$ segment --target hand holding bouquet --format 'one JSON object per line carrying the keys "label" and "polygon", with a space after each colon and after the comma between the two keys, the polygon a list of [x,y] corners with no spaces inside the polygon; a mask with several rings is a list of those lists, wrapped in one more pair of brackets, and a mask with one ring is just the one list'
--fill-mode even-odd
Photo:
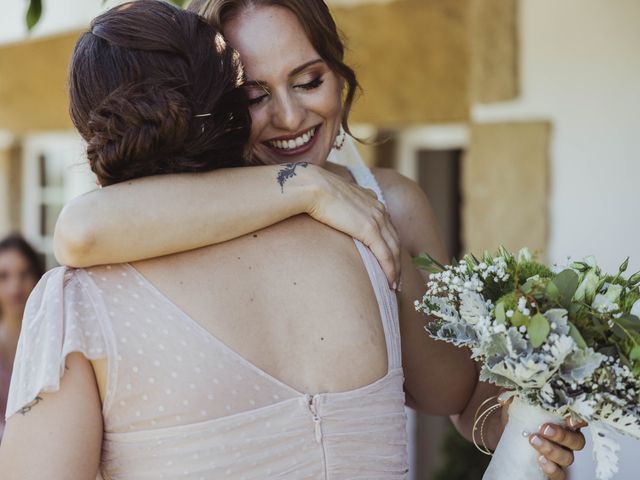
{"label": "hand holding bouquet", "polygon": [[617,431],[640,439],[640,273],[625,279],[626,261],[615,275],[604,274],[591,258],[575,264],[557,274],[534,259],[525,248],[516,256],[501,248],[495,257],[486,253],[481,259],[469,254],[458,263],[444,267],[427,255],[422,255],[415,260],[419,266],[432,273],[423,300],[415,302],[417,309],[436,318],[425,328],[434,338],[470,348],[474,359],[482,362],[481,379],[510,390],[514,400],[510,412],[510,419],[484,480],[507,479],[511,480],[545,478],[536,465],[535,453],[528,445],[527,437],[542,423],[553,421],[560,423],[565,416],[590,423],[598,479],[609,480],[617,470],[617,445],[610,432]]}

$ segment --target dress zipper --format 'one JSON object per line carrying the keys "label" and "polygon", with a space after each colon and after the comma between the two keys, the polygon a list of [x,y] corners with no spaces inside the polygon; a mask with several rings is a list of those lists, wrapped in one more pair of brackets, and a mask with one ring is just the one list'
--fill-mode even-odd
{"label": "dress zipper", "polygon": [[307,395],[308,408],[311,413],[315,428],[315,438],[317,443],[322,443],[322,437],[321,420],[317,413],[316,400],[316,396]]}

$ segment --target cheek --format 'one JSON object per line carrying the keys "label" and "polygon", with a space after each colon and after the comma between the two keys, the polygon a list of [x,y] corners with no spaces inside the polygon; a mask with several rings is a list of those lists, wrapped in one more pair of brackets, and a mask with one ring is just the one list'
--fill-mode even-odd
{"label": "cheek", "polygon": [[342,98],[341,89],[338,82],[334,81],[329,85],[319,101],[318,108],[322,109],[323,115],[327,120],[339,122],[342,114]]}
{"label": "cheek", "polygon": [[266,113],[263,108],[262,110],[251,111],[251,118],[252,124],[251,128],[250,143],[252,146],[258,142],[263,131],[268,123],[268,118]]}

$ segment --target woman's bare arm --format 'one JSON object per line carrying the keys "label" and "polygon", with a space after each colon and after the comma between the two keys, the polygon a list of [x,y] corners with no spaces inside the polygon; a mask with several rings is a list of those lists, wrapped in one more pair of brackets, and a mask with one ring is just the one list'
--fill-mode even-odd
{"label": "woman's bare arm", "polygon": [[424,327],[429,319],[415,310],[415,302],[424,295],[426,277],[412,263],[412,258],[421,252],[428,252],[440,261],[446,261],[445,250],[439,236],[435,218],[427,198],[418,185],[392,170],[375,169],[374,173],[383,191],[393,223],[397,228],[403,252],[401,268],[402,272],[402,288],[398,295],[405,387],[408,404],[421,411],[434,415],[450,415],[462,411],[473,393],[477,380],[475,368],[467,352],[452,345],[434,340],[425,332]]}
{"label": "woman's bare arm", "polygon": [[[421,315],[417,319],[413,303],[424,295],[426,275],[404,261],[402,266],[404,287],[398,297],[399,302],[403,356],[408,404],[416,409],[432,414],[451,415],[454,424],[460,433],[470,440],[476,413],[485,401],[497,395],[499,389],[494,385],[478,381],[479,373],[478,366],[471,361],[469,352],[446,343],[430,339],[423,327],[428,319]],[[377,171],[376,175],[386,196],[390,214],[398,230],[401,245],[413,256],[426,251],[442,263],[448,263],[444,249],[438,236],[435,219],[427,198],[417,185],[393,171]],[[530,439],[539,438],[541,443],[532,445],[546,462],[538,461],[550,480],[565,480],[566,474],[562,468],[573,463],[573,451],[584,448],[584,438],[581,433],[565,428],[557,428],[550,434],[545,423],[537,434],[532,434]],[[508,409],[504,407],[489,417],[484,427],[486,446],[495,450],[508,418]],[[495,404],[495,400],[486,406]]]}
{"label": "woman's bare arm", "polygon": [[78,353],[73,353],[67,357],[65,374],[58,392],[47,394],[43,393],[33,402],[8,420],[0,450],[0,470],[3,480],[40,480],[44,478],[51,480],[95,480],[99,466],[103,432],[100,400],[91,364],[85,357]]}
{"label": "woman's bare arm", "polygon": [[360,240],[369,246],[380,262],[392,286],[399,275],[399,250],[396,233],[386,213],[370,190],[361,188],[318,166],[300,163],[287,165],[271,165],[219,170],[214,172],[147,177],[93,191],[70,202],[61,213],[55,230],[54,241],[56,257],[61,264],[76,267],[136,261],[220,243],[261,229],[298,214],[307,213],[315,219]]}

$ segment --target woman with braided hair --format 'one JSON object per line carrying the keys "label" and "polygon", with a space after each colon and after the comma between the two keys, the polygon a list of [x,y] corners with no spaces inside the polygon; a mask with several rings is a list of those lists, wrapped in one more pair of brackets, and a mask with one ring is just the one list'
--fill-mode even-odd
{"label": "woman with braided hair", "polygon": [[[64,467],[89,479],[96,468],[107,478],[406,478],[408,471],[404,403],[434,414],[458,414],[463,430],[487,392],[478,384],[474,365],[461,351],[428,339],[412,306],[423,280],[407,259],[421,249],[443,256],[428,203],[415,185],[389,171],[370,171],[362,166],[342,167],[325,160],[333,147],[338,158],[353,152],[350,138],[342,133],[357,84],[354,73],[342,62],[343,48],[326,5],[321,0],[239,1],[198,2],[201,13],[224,30],[245,63],[244,88],[250,103],[251,128],[248,153],[225,136],[238,137],[239,108],[229,114],[225,94],[202,109],[174,97],[174,91],[192,99],[198,96],[184,87],[202,79],[188,70],[200,64],[172,42],[172,60],[138,69],[130,51],[166,42],[148,17],[143,27],[122,26],[123,15],[155,12],[155,2],[141,2],[117,11],[117,24],[94,23],[94,34],[124,54],[115,62],[102,55],[75,56],[72,74],[72,104],[88,106],[71,112],[88,144],[90,161],[105,189],[76,201],[65,211],[58,230],[58,255],[74,266],[138,260],[184,250],[189,252],[133,263],[54,272],[35,294],[22,353],[36,351],[38,339],[53,339],[48,357],[28,361],[14,378],[8,428],[12,438],[0,456],[11,459],[15,478],[36,478],[38,465],[16,446],[25,435],[38,438],[43,424],[56,434],[56,445],[73,445],[72,452],[52,449],[50,440],[38,446],[40,465],[52,463],[51,456],[63,458],[54,478],[65,478]],[[98,62],[137,78],[138,88],[127,82],[110,84],[110,93],[127,84],[109,103],[99,87],[110,75],[96,68]],[[60,425],[81,423],[92,432],[91,442],[79,442],[72,430],[59,437]],[[571,453],[556,445],[549,452],[557,475]],[[227,147],[208,146],[216,155],[208,156],[194,146],[209,134]],[[162,99],[151,105],[144,93],[159,94],[147,81],[160,72]],[[388,286],[397,287],[401,242],[404,288],[397,295]],[[256,166],[185,175],[243,162]],[[499,421],[487,428],[489,445],[499,437]],[[184,125],[179,135],[164,128],[164,121]],[[91,82],[73,82],[74,74],[84,71]],[[29,381],[35,364],[42,377],[40,382]],[[336,231],[297,214],[306,212]],[[175,68],[186,58],[187,71],[176,74]],[[102,460],[94,453],[102,433]],[[578,434],[567,434],[567,443],[581,440]],[[389,221],[389,214],[400,230],[400,239]],[[370,249],[336,230],[361,239]],[[218,36],[217,53],[227,51]],[[159,117],[153,105],[169,112]]]}
{"label": "woman with braided hair", "polygon": [[[9,395],[5,436],[0,451],[2,480],[61,479],[288,478],[405,478],[408,468],[398,305],[384,272],[370,250],[362,243],[307,216],[299,216],[217,245],[136,262],[77,269],[62,267],[49,271],[36,287],[26,306]],[[242,75],[236,54],[203,18],[160,1],[142,0],[113,9],[93,20],[90,31],[80,37],[72,58],[69,81],[72,120],[87,143],[88,161],[104,191],[161,176],[180,183],[226,166],[233,174],[246,162],[251,123],[246,93],[237,87]],[[447,357],[463,381],[432,399],[432,408],[445,413],[462,409],[474,381],[468,360],[455,349],[435,344],[428,354]],[[305,186],[296,184],[310,164],[264,166],[266,176],[278,181],[276,194]],[[361,196],[360,207],[371,205],[372,194],[357,186],[343,191]],[[191,210],[206,209],[207,198],[192,198]],[[141,203],[152,209],[159,197]],[[128,241],[141,243],[132,231]],[[225,192],[233,194],[233,181]]]}

